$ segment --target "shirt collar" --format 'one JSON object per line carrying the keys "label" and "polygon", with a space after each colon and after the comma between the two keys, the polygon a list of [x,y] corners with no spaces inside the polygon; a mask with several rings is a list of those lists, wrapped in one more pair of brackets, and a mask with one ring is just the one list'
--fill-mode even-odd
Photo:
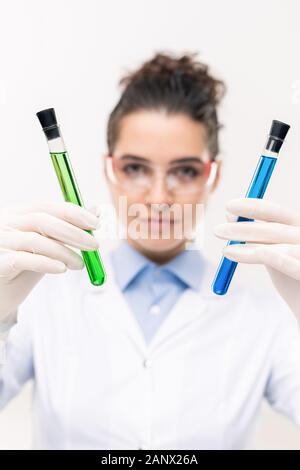
{"label": "shirt collar", "polygon": [[198,249],[188,249],[184,250],[165,264],[160,265],[150,260],[130,245],[127,240],[122,240],[116,248],[111,253],[111,258],[116,278],[119,285],[122,291],[126,288],[131,281],[144,269],[148,266],[156,266],[162,269],[166,269],[178,278],[188,286],[198,291],[199,290],[203,274],[205,259]]}
{"label": "shirt collar", "polygon": [[193,244],[193,249],[186,249],[173,258],[167,263],[163,266],[184,282],[187,286],[192,288],[197,291],[199,291],[202,278],[203,278],[205,260],[203,256],[198,249],[197,250]]}

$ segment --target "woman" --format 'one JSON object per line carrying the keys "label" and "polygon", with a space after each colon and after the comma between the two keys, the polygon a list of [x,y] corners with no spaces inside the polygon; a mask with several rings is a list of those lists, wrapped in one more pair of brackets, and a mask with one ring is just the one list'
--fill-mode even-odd
{"label": "woman", "polygon": [[[193,53],[177,57],[165,54],[157,54],[136,71],[123,78],[124,92],[109,118],[107,132],[108,151],[105,157],[105,173],[115,207],[119,211],[121,201],[127,200],[128,210],[121,223],[126,223],[126,237],[111,253],[102,254],[108,281],[101,287],[92,286],[88,281],[80,256],[69,247],[93,251],[98,245],[96,239],[83,230],[96,228],[97,218],[87,210],[69,203],[38,203],[2,209],[0,273],[2,332],[7,337],[0,384],[0,406],[4,406],[30,377],[34,379],[33,409],[35,414],[34,447],[53,449],[234,449],[252,447],[252,433],[263,395],[276,408],[300,426],[300,341],[296,318],[298,313],[300,216],[267,201],[241,199],[229,202],[228,208],[233,214],[260,219],[260,223],[228,223],[218,228],[216,234],[221,237],[252,242],[246,246],[225,248],[228,256],[238,261],[266,264],[280,295],[256,297],[235,280],[226,296],[220,297],[213,294],[210,287],[216,267],[192,243],[197,223],[197,208],[206,206],[221,177],[221,163],[219,159],[217,106],[224,93],[224,84],[212,76],[206,65],[197,61]],[[45,273],[60,273],[67,270],[62,276],[44,276]],[[184,210],[186,206],[191,209],[186,218]]]}

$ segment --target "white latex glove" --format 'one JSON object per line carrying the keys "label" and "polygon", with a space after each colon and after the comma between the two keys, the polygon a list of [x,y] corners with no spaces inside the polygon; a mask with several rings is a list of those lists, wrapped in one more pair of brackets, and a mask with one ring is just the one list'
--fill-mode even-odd
{"label": "white latex glove", "polygon": [[17,309],[40,279],[47,273],[57,274],[63,272],[67,269],[81,269],[84,265],[80,255],[65,245],[72,246],[80,250],[94,250],[98,248],[98,243],[95,237],[84,230],[88,229],[93,230],[98,225],[97,206],[88,210],[75,204],[68,202],[55,203],[51,202],[35,202],[26,204],[0,208],[0,329],[16,321]]}
{"label": "white latex glove", "polygon": [[[266,200],[254,198],[241,198],[228,201],[225,208],[229,211],[226,219],[231,221],[214,227],[215,236],[234,241],[246,241],[246,244],[226,246],[223,251],[224,256],[234,261],[248,263],[257,263],[265,265],[273,283],[279,293],[294,313],[300,325],[300,213],[272,202]],[[237,216],[256,219],[252,222],[234,222]]]}

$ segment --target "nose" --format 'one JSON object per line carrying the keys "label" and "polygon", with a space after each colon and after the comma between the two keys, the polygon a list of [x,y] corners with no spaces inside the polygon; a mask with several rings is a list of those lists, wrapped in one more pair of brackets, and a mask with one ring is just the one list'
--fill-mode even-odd
{"label": "nose", "polygon": [[164,204],[162,203],[170,204],[172,201],[172,197],[166,185],[165,178],[161,175],[156,175],[156,176],[153,180],[151,186],[147,192],[145,196],[146,202],[152,204]]}

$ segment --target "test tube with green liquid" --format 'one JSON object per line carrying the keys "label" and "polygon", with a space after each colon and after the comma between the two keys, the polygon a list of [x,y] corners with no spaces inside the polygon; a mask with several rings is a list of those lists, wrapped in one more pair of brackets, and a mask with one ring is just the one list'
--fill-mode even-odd
{"label": "test tube with green liquid", "polygon": [[[80,206],[84,207],[83,201],[70,161],[64,142],[59,125],[58,125],[54,108],[49,108],[36,113],[46,137],[53,165],[63,194],[65,201],[71,202]],[[86,267],[91,283],[96,286],[100,286],[105,282],[106,276],[105,270],[100,255],[98,251],[81,251],[84,263]],[[90,229],[85,231],[93,235]]]}

